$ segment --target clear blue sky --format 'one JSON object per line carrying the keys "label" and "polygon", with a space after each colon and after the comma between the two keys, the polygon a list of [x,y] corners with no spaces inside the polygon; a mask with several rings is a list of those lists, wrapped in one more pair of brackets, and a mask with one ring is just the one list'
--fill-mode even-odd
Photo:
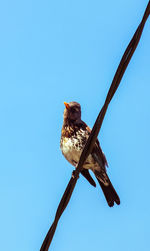
{"label": "clear blue sky", "polygon": [[[124,51],[142,17],[148,0],[116,0],[112,1],[86,0],[58,0],[54,1],[22,0],[5,0],[0,3],[0,115],[1,119],[0,126],[0,220],[0,250],[11,251],[34,251],[39,250],[43,240],[54,218],[58,204],[72,173],[72,167],[62,156],[59,146],[60,136],[63,117],[64,101],[77,101],[81,103],[82,111],[82,117],[91,128],[104,101],[109,87],[119,62]],[[61,219],[51,246],[51,250],[58,251],[95,250],[110,251],[149,251],[150,221],[150,194],[150,166],[149,162],[150,150],[150,36],[150,18],[146,25],[139,45],[132,59],[119,88],[107,112],[99,137],[100,142],[109,164],[108,174],[121,199],[121,205],[109,209],[99,186],[93,188],[83,177],[79,179],[70,202]]]}

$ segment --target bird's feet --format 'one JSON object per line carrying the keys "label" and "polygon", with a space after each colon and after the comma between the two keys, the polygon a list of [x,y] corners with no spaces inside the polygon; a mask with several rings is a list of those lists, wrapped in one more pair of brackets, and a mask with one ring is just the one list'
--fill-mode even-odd
{"label": "bird's feet", "polygon": [[78,180],[79,177],[79,173],[77,176],[76,174],[76,170],[73,170],[72,175],[73,180],[76,176]]}

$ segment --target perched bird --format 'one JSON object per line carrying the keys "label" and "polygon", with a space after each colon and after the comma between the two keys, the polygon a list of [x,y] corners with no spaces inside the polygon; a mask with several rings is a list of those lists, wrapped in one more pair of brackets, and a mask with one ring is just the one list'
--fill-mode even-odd
{"label": "perched bird", "polygon": [[[76,102],[72,102],[68,103],[64,102],[65,106],[63,118],[63,124],[61,134],[60,148],[64,156],[72,165],[76,167],[79,161],[80,155],[90,134],[91,130],[81,119],[81,109],[80,104]],[[106,158],[102,151],[98,140],[97,140],[93,149],[85,161],[82,169],[81,174],[88,180],[90,184],[96,187],[95,181],[94,181],[89,172],[89,170],[92,170],[99,183],[101,187],[108,204],[111,208],[114,204],[114,202],[119,205],[120,204],[120,200],[106,172],[106,166],[108,166]]]}

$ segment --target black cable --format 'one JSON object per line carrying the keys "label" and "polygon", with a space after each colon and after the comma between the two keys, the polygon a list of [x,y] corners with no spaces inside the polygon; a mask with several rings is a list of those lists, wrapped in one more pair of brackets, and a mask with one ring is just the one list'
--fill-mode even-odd
{"label": "black cable", "polygon": [[83,150],[77,167],[75,171],[74,171],[61,200],[58,207],[53,224],[51,226],[45,238],[41,247],[40,251],[48,251],[50,245],[52,240],[59,220],[63,212],[67,206],[71,197],[73,191],[75,186],[84,162],[90,153],[91,152],[96,140],[101,127],[105,115],[109,104],[115,93],[119,85],[127,67],[136,48],[138,44],[143,31],[144,26],[150,13],[150,1],[149,1],[144,14],[142,20],[137,29],[129,44],[124,53],[118,67],[112,82],[109,90],[104,104],[97,118],[90,135]]}

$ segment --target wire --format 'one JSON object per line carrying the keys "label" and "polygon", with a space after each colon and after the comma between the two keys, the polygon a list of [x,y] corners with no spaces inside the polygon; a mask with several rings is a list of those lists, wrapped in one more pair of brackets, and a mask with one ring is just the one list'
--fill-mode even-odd
{"label": "wire", "polygon": [[119,85],[127,67],[135,50],[138,44],[142,34],[144,26],[150,14],[150,1],[149,1],[144,14],[142,20],[137,29],[131,40],[124,53],[118,67],[112,82],[109,90],[104,104],[96,120],[90,135],[87,141],[80,157],[80,159],[77,168],[73,171],[72,176],[69,182],[57,209],[54,221],[49,230],[45,238],[41,247],[40,251],[48,251],[55,232],[58,222],[62,214],[67,206],[69,202],[77,181],[79,174],[86,159],[91,152],[97,138],[99,132],[101,128],[108,106],[114,95]]}

